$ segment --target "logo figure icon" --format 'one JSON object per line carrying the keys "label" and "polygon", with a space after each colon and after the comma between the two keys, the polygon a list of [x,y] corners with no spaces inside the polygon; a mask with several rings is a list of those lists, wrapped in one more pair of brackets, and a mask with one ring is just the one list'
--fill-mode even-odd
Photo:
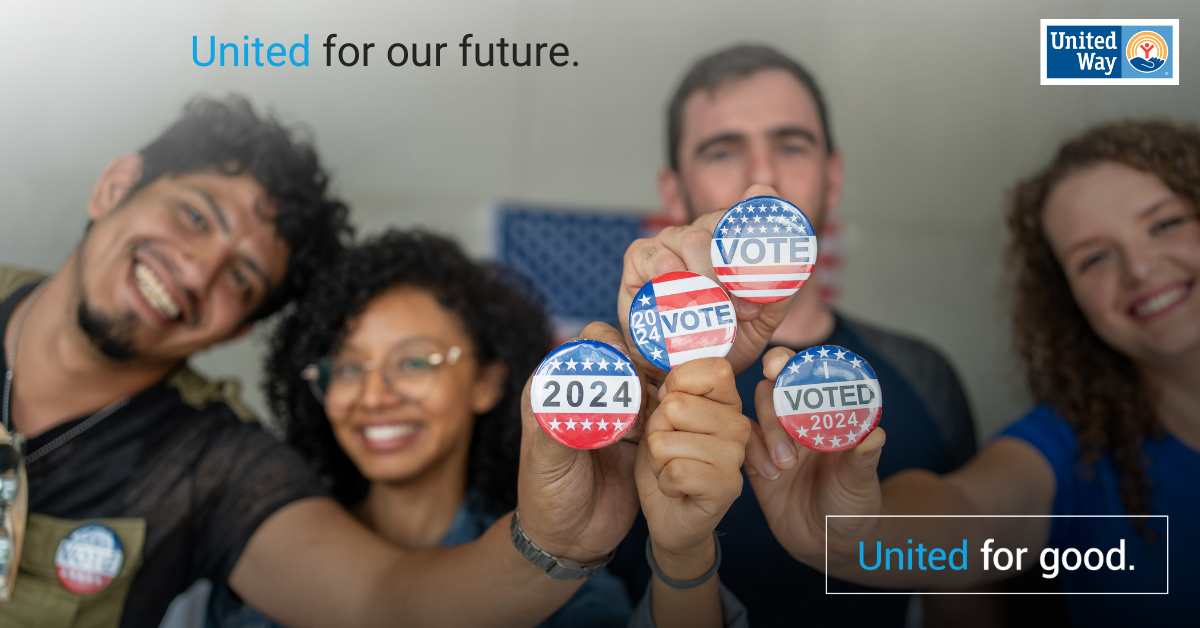
{"label": "logo figure icon", "polygon": [[1165,65],[1168,57],[1168,47],[1164,37],[1153,31],[1141,31],[1130,38],[1126,50],[1126,56],[1130,65],[1139,72],[1148,73],[1154,72]]}

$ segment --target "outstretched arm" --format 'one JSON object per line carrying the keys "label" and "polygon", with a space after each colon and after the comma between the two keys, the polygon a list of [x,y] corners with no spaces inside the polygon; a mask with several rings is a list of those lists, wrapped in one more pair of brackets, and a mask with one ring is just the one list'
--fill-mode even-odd
{"label": "outstretched arm", "polygon": [[[406,552],[388,544],[360,524],[330,499],[308,499],[284,507],[264,522],[251,538],[230,576],[230,586],[245,600],[279,622],[295,627],[425,625],[504,626],[537,624],[566,602],[581,584],[582,580],[554,581],[515,550],[509,530],[512,515],[505,515],[476,541],[455,547]],[[596,562],[614,550],[631,526],[638,509],[638,497],[633,477],[637,443],[625,440],[599,450],[573,450],[545,435],[532,414],[527,384],[523,404],[523,429],[518,501],[522,526],[529,539],[551,555],[585,564]],[[607,342],[624,351],[622,336],[610,327],[596,323],[584,330],[582,337]]]}
{"label": "outstretched arm", "polygon": [[1048,538],[1049,520],[1044,518],[882,518],[869,515],[1050,515],[1056,482],[1050,465],[1032,446],[1015,439],[1001,437],[956,472],[943,476],[921,470],[902,471],[881,484],[876,469],[886,438],[883,430],[877,429],[853,450],[827,454],[810,450],[795,443],[777,421],[771,393],[774,380],[794,352],[778,347],[764,355],[764,380],[756,391],[756,407],[760,421],[747,446],[746,471],[775,536],[796,559],[818,569],[826,569],[826,515],[866,515],[861,518],[829,517],[829,575],[870,586],[900,588],[961,588],[1013,575],[1009,571],[905,571],[865,570],[859,563],[859,541],[863,541],[866,561],[873,564],[875,540],[885,547],[908,547],[908,539],[923,539],[930,546],[952,547],[966,539],[995,538],[997,546],[1042,548]]}

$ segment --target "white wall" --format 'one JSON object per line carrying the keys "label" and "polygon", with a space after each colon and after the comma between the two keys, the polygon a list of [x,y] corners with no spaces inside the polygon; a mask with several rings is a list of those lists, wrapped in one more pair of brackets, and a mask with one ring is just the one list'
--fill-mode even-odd
{"label": "white wall", "polygon": [[[1000,254],[1005,236],[1000,218],[1005,188],[1043,163],[1062,138],[1102,119],[1163,115],[1195,122],[1200,114],[1200,52],[1187,47],[1200,2],[853,2],[780,0],[769,2],[584,2],[451,0],[438,2],[112,2],[5,2],[0,29],[0,261],[54,270],[83,233],[83,202],[108,159],[141,147],[174,118],[189,95],[239,91],[310,127],[359,223],[368,231],[387,225],[424,225],[457,235],[474,254],[486,255],[492,246],[486,209],[498,198],[629,210],[657,206],[652,177],[662,161],[663,111],[670,90],[687,64],[701,54],[736,41],[766,41],[802,59],[818,75],[830,103],[835,136],[846,156],[847,188],[841,211],[848,230],[842,306],[852,314],[927,339],[951,356],[964,378],[984,435],[993,433],[1026,405],[1007,353]],[[1044,17],[1182,19],[1181,87],[1043,87],[1038,85],[1038,19]],[[242,35],[290,44],[309,33],[313,68],[199,68],[191,62],[191,35],[240,42]],[[443,68],[391,68],[377,55],[368,68],[325,68],[320,40],[333,31],[344,41],[387,43],[450,42]],[[566,42],[578,68],[459,68],[455,43],[468,31],[479,41]],[[246,379],[251,404],[262,404],[255,385],[261,337],[199,357],[203,370]]]}

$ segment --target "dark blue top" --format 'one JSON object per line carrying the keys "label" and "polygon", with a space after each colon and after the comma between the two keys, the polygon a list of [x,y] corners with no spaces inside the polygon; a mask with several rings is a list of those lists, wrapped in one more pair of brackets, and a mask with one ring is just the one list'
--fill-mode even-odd
{"label": "dark blue top", "polygon": [[[907,468],[922,468],[938,473],[951,471],[975,454],[974,424],[962,388],[947,361],[925,344],[852,321],[838,315],[832,335],[816,344],[833,344],[849,349],[869,362],[878,376],[884,401],[880,425],[887,431],[887,442],[878,468],[881,478]],[[756,626],[904,626],[909,596],[886,595],[854,596],[825,594],[825,575],[794,560],[773,536],[747,479],[742,492],[717,528],[722,535],[723,561],[719,573],[721,580],[747,607],[751,625]],[[622,544],[610,569],[628,583],[631,599],[639,598],[651,574],[642,554],[647,532],[645,521],[640,515],[632,531]],[[761,359],[736,378],[744,415],[757,421],[753,400],[756,384],[763,379]],[[873,590],[830,578],[829,591],[869,591]]]}
{"label": "dark blue top", "polygon": [[[1060,568],[1059,577],[1065,592],[1162,592],[1168,590],[1168,545],[1170,562],[1169,595],[1155,596],[1097,595],[1073,595],[1066,597],[1075,625],[1166,625],[1167,620],[1183,620],[1195,625],[1194,594],[1200,587],[1200,575],[1194,565],[1200,564],[1200,544],[1193,535],[1200,527],[1200,495],[1195,484],[1200,478],[1200,454],[1169,434],[1161,439],[1146,438],[1141,449],[1148,463],[1147,473],[1154,485],[1149,500],[1152,514],[1166,516],[1146,518],[1145,525],[1158,536],[1157,540],[1148,541],[1127,517],[1101,518],[1053,518],[1047,548],[1076,548],[1082,553],[1093,547],[1107,553],[1125,540],[1125,570],[1076,568],[1072,571]],[[1128,515],[1120,497],[1120,476],[1109,455],[1090,465],[1079,460],[1075,430],[1048,406],[1039,406],[1001,434],[1025,440],[1042,454],[1055,472],[1056,488],[1052,515]],[[1119,566],[1116,553],[1112,555],[1114,566]]]}

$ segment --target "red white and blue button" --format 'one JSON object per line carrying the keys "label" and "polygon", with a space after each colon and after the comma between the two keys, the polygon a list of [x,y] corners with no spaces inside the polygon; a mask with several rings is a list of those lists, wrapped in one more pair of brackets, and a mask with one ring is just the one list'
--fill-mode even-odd
{"label": "red white and blue button", "polygon": [[790,297],[808,280],[814,268],[818,250],[817,242],[811,222],[796,206],[783,199],[769,196],[759,196],[742,201],[728,210],[715,227],[710,248],[711,260],[717,276],[727,290],[735,296],[756,303],[773,303]]}
{"label": "red white and blue button", "polygon": [[562,444],[578,449],[595,449],[607,446],[620,440],[636,420],[642,401],[640,383],[631,360],[610,345],[592,340],[579,340],[563,344],[548,355],[534,373],[531,391],[532,405],[535,416],[545,432]]}
{"label": "red white and blue button", "polygon": [[705,357],[724,357],[732,347],[737,331],[736,315],[731,299],[721,287],[705,276],[685,271],[677,271],[663,274],[646,283],[635,297],[631,307],[629,321],[631,336],[642,355],[653,365],[665,371],[690,360]]}
{"label": "red white and blue button", "polygon": [[58,581],[70,592],[81,595],[94,594],[106,588],[120,572],[124,558],[123,549],[119,539],[113,530],[101,524],[85,524],[75,529],[62,540],[56,549],[54,562]]}
{"label": "red white and blue button", "polygon": [[823,452],[845,451],[856,446],[878,425],[882,410],[881,388],[872,367],[857,354],[836,345],[823,345],[802,351],[791,358],[776,380],[773,394],[774,408],[781,424],[793,439],[811,449]]}

